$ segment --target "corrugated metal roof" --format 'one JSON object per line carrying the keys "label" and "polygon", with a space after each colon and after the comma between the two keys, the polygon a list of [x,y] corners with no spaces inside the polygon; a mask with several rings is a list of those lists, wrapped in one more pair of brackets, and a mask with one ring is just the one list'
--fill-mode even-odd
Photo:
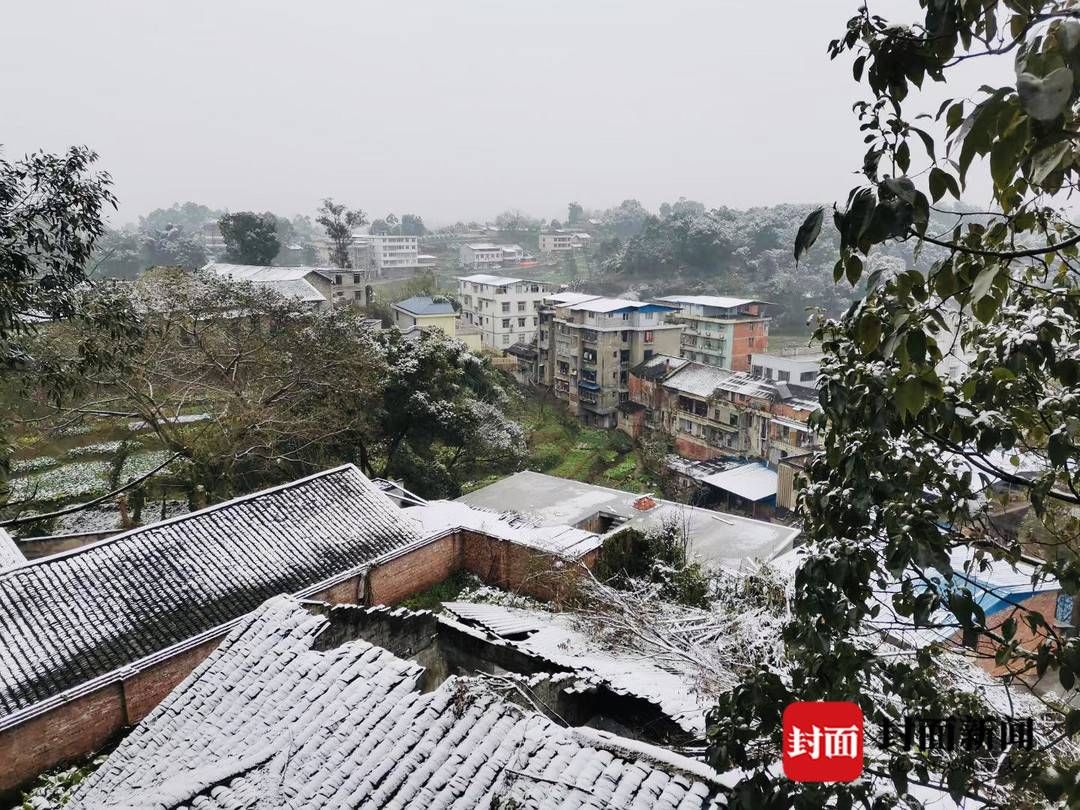
{"label": "corrugated metal roof", "polygon": [[663,384],[666,388],[701,398],[708,398],[720,387],[724,380],[732,376],[732,372],[715,366],[689,362],[666,379]]}
{"label": "corrugated metal roof", "polygon": [[[249,282],[273,290],[284,297],[310,302],[328,300],[308,279],[309,276],[320,274],[319,269],[311,267],[287,267],[242,265],[210,262],[203,269],[224,278]],[[349,271],[332,270],[339,273]]]}
{"label": "corrugated metal roof", "polygon": [[462,619],[481,626],[502,637],[516,637],[528,635],[538,630],[537,624],[524,613],[513,613],[500,606],[466,602],[443,602],[442,607]]}
{"label": "corrugated metal roof", "polygon": [[700,480],[710,485],[751,501],[759,501],[777,495],[777,472],[757,463],[744,465],[707,476]]}
{"label": "corrugated metal roof", "polygon": [[430,296],[415,296],[396,303],[392,306],[414,315],[441,315],[454,314],[454,307],[448,300],[436,301]]}
{"label": "corrugated metal roof", "polygon": [[699,295],[675,295],[657,298],[657,301],[719,308],[724,309],[730,309],[756,303],[761,304],[768,304],[769,302],[753,299],[745,299],[721,296]]}
{"label": "corrugated metal roof", "polygon": [[524,281],[524,279],[512,277],[505,277],[487,274],[474,274],[469,276],[457,277],[457,280],[480,284],[496,286],[504,286],[517,283]]}

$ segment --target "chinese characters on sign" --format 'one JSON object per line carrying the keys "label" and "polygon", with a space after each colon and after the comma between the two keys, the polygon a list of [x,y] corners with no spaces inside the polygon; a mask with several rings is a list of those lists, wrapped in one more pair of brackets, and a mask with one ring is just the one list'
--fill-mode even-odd
{"label": "chinese characters on sign", "polygon": [[863,715],[858,705],[850,702],[799,702],[788,705],[783,714],[783,754],[782,759],[785,775],[792,780],[806,782],[836,782],[852,781],[861,775],[863,767]]}
{"label": "chinese characters on sign", "polygon": [[1033,746],[1034,732],[1032,719],[980,717],[949,717],[943,718],[905,717],[902,728],[887,719],[881,726],[881,747],[887,751],[900,742],[902,750],[939,751],[951,752],[959,749],[972,752],[999,753],[1010,747],[1018,747],[1030,750]]}
{"label": "chinese characters on sign", "polygon": [[[863,769],[863,747],[864,719],[860,706],[851,702],[794,702],[786,707],[782,720],[783,743],[782,760],[785,775],[795,782],[846,782],[859,778]],[[1032,749],[1034,742],[1033,719],[1027,718],[954,716],[941,718],[929,717],[904,717],[902,723],[885,720],[881,727],[880,746],[882,750],[954,751],[961,750],[978,753],[997,754],[1012,748]]]}

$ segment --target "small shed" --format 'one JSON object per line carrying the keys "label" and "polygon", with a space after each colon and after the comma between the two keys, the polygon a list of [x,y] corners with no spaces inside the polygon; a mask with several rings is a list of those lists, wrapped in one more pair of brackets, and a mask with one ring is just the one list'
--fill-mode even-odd
{"label": "small shed", "polygon": [[709,475],[702,479],[705,484],[722,492],[727,498],[728,505],[748,508],[752,516],[756,517],[760,508],[766,515],[771,512],[776,503],[778,480],[777,472],[762,463],[749,463]]}

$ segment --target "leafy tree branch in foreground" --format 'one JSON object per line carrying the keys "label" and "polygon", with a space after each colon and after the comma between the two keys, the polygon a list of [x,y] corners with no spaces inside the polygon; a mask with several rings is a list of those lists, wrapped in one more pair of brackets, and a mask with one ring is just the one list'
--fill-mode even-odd
{"label": "leafy tree branch in foreground", "polygon": [[[809,482],[800,497],[809,552],[798,571],[782,666],[757,669],[720,701],[712,715],[711,754],[718,767],[747,770],[736,791],[736,807],[894,806],[916,783],[1004,808],[1080,802],[1080,772],[1071,740],[1080,727],[1075,688],[1080,669],[1080,640],[1063,635],[1052,617],[1015,605],[991,622],[980,607],[977,580],[991,560],[1015,561],[1032,554],[1036,581],[1054,576],[1068,596],[1080,591],[1080,389],[1080,293],[1077,282],[1079,234],[1066,201],[1077,183],[1080,80],[1080,17],[1075,3],[920,0],[918,24],[897,26],[862,7],[828,49],[833,58],[851,55],[853,76],[869,93],[855,108],[868,149],[861,161],[862,182],[830,217],[840,243],[833,279],[864,289],[841,319],[824,323],[816,333],[825,351],[817,422],[825,443],[807,468]],[[950,686],[943,664],[955,652],[993,668],[1009,692],[1031,692],[1043,702],[1043,743],[1031,752],[1014,748],[999,757],[867,749],[867,777],[852,784],[799,785],[777,776],[780,712],[792,700],[854,700],[861,704],[869,727],[904,713],[940,717],[970,712],[972,695]],[[924,81],[945,82],[961,61],[1013,59],[1016,82],[944,102],[935,113],[913,115]],[[986,171],[992,184],[995,208],[937,233],[930,225],[944,198],[959,198],[974,173]],[[1019,537],[1002,526],[997,500],[988,496],[983,476],[1005,482],[1030,503],[1037,529]],[[896,241],[942,250],[927,270],[869,266],[870,258]],[[824,211],[814,211],[796,236],[794,258],[801,258],[825,227]],[[913,629],[936,632],[937,642],[904,653],[891,643]]]}

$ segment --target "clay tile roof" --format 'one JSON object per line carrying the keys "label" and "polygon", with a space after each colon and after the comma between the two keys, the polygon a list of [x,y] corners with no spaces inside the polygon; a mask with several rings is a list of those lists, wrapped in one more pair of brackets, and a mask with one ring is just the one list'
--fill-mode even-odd
{"label": "clay tile roof", "polygon": [[348,465],[166,521],[135,529],[68,553],[35,560],[0,574],[0,728],[16,722],[19,715],[60,694],[237,619],[274,594],[298,592],[357,567],[378,556],[420,540],[416,528],[400,519],[400,511],[354,466]]}
{"label": "clay tile roof", "polygon": [[276,597],[235,628],[214,653],[130,733],[102,765],[79,786],[69,805],[73,809],[134,807],[219,809],[246,807],[305,808],[484,808],[498,806],[527,808],[607,807],[673,810],[716,808],[723,789],[714,770],[652,745],[585,728],[563,728],[541,714],[507,701],[470,679],[451,678],[432,691],[420,692],[423,668],[359,639],[325,650],[318,637],[329,621],[313,614],[288,597]]}

